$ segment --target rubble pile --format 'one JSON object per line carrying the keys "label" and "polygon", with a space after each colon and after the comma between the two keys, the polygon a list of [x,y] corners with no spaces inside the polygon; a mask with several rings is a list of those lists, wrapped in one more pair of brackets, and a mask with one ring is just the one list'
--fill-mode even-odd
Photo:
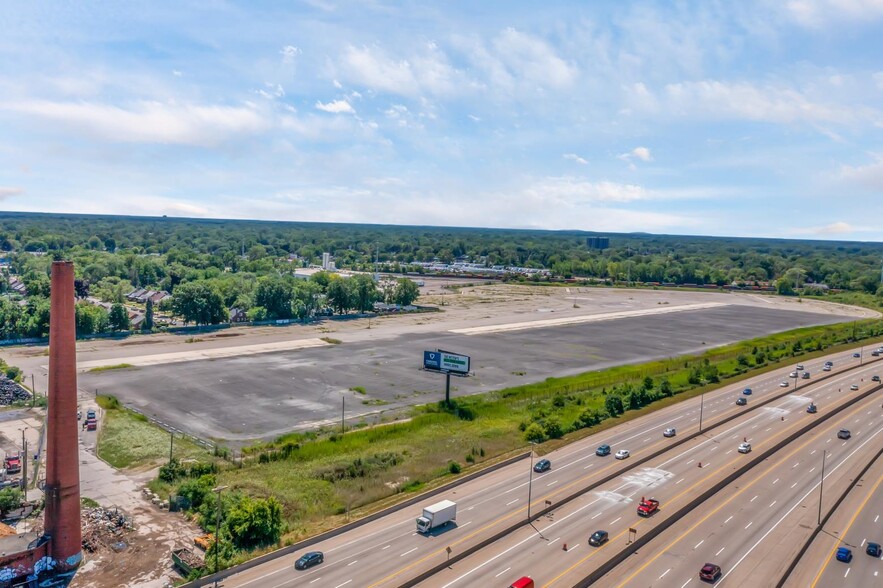
{"label": "rubble pile", "polygon": [[8,405],[18,401],[27,401],[31,399],[31,396],[29,392],[21,386],[0,373],[0,404],[4,405]]}
{"label": "rubble pile", "polygon": [[188,549],[184,549],[177,552],[179,558],[186,564],[195,569],[202,567],[205,563],[197,554],[193,552]]}
{"label": "rubble pile", "polygon": [[120,551],[120,544],[125,543],[124,538],[127,533],[135,528],[132,523],[119,509],[108,509],[100,507],[93,508],[84,508],[81,515],[82,523],[82,541],[83,549],[91,553],[108,548]]}

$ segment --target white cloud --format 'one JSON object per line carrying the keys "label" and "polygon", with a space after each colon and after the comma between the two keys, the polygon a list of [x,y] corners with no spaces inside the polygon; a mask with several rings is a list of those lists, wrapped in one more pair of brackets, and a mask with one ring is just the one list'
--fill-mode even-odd
{"label": "white cloud", "polygon": [[460,93],[461,75],[448,63],[447,56],[434,44],[427,44],[422,51],[414,52],[408,59],[396,59],[377,47],[347,47],[341,59],[341,72],[352,82],[364,85],[376,91],[386,92],[413,97],[426,93],[437,95],[448,95]]}
{"label": "white cloud", "polygon": [[563,154],[563,158],[568,160],[573,161],[579,164],[584,165],[588,164],[587,160],[574,153],[567,153]]}
{"label": "white cloud", "polygon": [[0,102],[0,111],[7,111],[30,115],[73,127],[85,135],[115,142],[202,145],[215,145],[236,135],[256,133],[266,130],[271,123],[263,114],[252,107],[240,107],[151,102],[138,102],[126,107],[86,102],[55,102],[43,100],[31,100],[18,102]]}
{"label": "white cloud", "polygon": [[883,193],[883,156],[878,156],[876,162],[863,166],[842,166],[840,173],[841,177],[849,182],[863,187],[875,192]]}
{"label": "white cloud", "polygon": [[284,63],[291,63],[302,53],[299,48],[291,45],[285,45],[280,51]]}
{"label": "white cloud", "polygon": [[178,70],[172,70],[172,72],[173,76],[178,77],[182,77],[184,73]]}
{"label": "white cloud", "polygon": [[340,113],[355,114],[355,110],[353,108],[346,100],[335,100],[327,103],[323,103],[318,100],[314,106],[318,109],[326,112],[340,114]]}
{"label": "white cloud", "polygon": [[820,235],[842,234],[847,233],[852,233],[855,229],[849,224],[840,220],[839,222],[835,222],[828,225],[810,229],[810,232]]}
{"label": "white cloud", "polygon": [[811,28],[822,28],[834,21],[849,21],[866,23],[883,17],[883,0],[789,0],[786,5],[787,10],[791,17],[801,25]]}
{"label": "white cloud", "polygon": [[640,186],[631,184],[621,184],[607,181],[597,182],[592,182],[569,176],[546,178],[536,182],[526,188],[523,193],[531,199],[570,204],[571,205],[587,203],[611,202],[624,203],[646,199],[648,195],[646,190]]}
{"label": "white cloud", "polygon": [[554,88],[564,88],[569,86],[574,82],[577,73],[576,68],[558,56],[554,50],[542,39],[519,31],[513,28],[506,28],[493,42],[497,58],[506,65],[510,72],[516,76],[522,77],[533,84]]}
{"label": "white cloud", "polygon": [[830,106],[812,101],[795,89],[785,87],[763,86],[745,82],[734,83],[706,80],[706,81],[677,83],[664,86],[662,110],[672,112],[677,115],[694,118],[701,115],[718,118],[730,118],[781,123],[793,123],[798,122],[850,124],[861,120],[880,121],[880,113],[866,108],[852,108],[836,105]]}
{"label": "white cloud", "polygon": [[468,118],[472,120],[474,122],[481,122],[482,119],[481,118],[477,116],[472,114],[467,114]]}
{"label": "white cloud", "polygon": [[0,186],[0,201],[10,197],[19,195],[24,193],[23,189],[19,187],[6,187]]}
{"label": "white cloud", "polygon": [[285,96],[285,92],[283,87],[279,84],[275,84],[268,82],[265,83],[266,90],[262,89],[255,90],[257,94],[267,99],[281,98]]}
{"label": "white cloud", "polygon": [[648,162],[652,160],[652,157],[648,148],[639,146],[632,150],[631,153],[632,156],[643,161]]}

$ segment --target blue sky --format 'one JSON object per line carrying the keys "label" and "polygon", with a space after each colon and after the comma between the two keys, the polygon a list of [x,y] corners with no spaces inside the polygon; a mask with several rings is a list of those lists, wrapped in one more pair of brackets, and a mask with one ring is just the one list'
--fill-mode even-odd
{"label": "blue sky", "polygon": [[258,2],[9,1],[0,8],[0,210],[531,228],[883,241],[883,0],[515,1],[388,2],[381,0]]}

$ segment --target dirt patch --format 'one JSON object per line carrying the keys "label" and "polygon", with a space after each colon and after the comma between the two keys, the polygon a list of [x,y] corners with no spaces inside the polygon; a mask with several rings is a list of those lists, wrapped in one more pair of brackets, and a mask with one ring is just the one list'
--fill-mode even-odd
{"label": "dirt patch", "polygon": [[139,338],[125,341],[119,343],[119,346],[123,346],[144,345],[164,343],[167,341],[163,339],[156,339]]}

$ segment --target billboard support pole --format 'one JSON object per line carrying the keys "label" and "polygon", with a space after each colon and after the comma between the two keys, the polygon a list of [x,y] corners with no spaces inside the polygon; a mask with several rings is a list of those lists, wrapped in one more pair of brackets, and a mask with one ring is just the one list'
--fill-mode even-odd
{"label": "billboard support pole", "polygon": [[451,376],[450,372],[447,372],[446,375],[445,399],[446,406],[450,406],[450,381]]}

